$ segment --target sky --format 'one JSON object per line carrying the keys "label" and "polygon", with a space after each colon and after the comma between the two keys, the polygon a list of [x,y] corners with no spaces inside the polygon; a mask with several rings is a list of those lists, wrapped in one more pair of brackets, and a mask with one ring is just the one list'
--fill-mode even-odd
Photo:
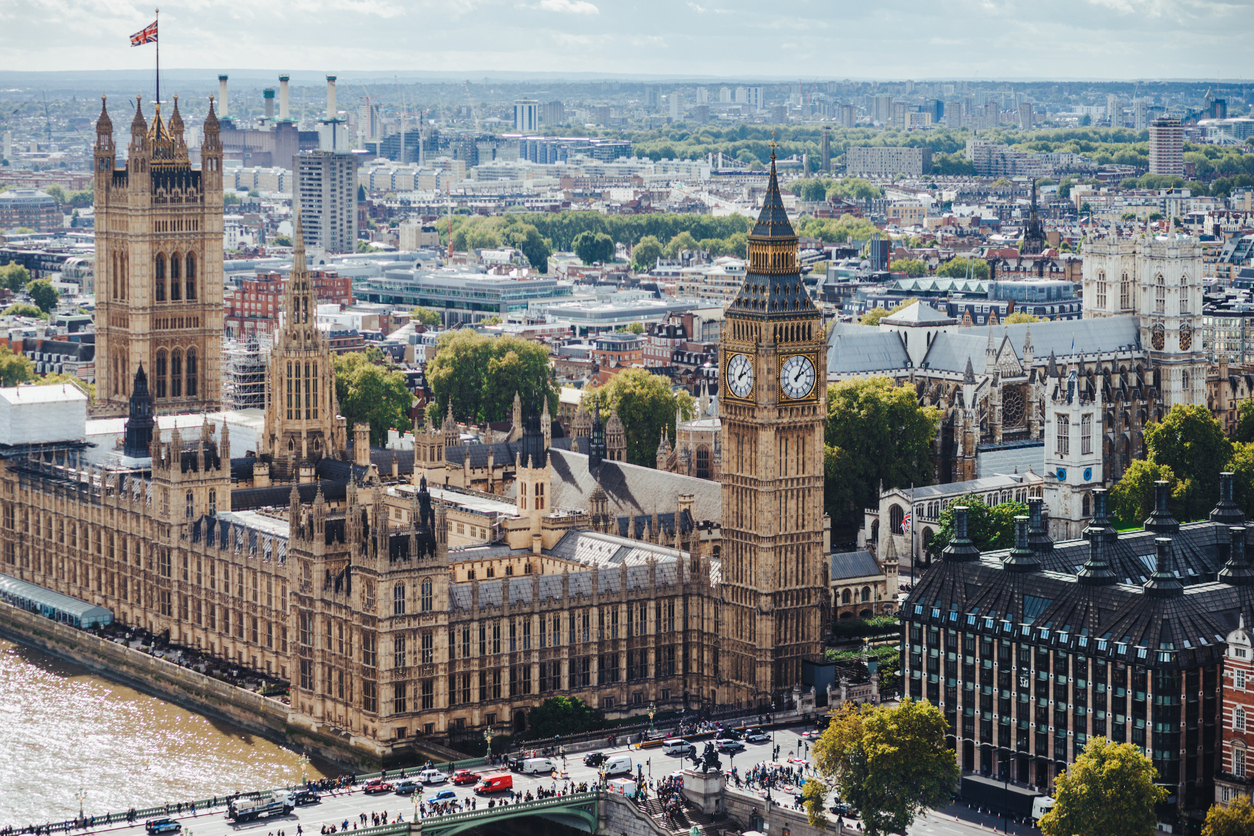
{"label": "sky", "polygon": [[[1225,79],[1254,78],[1254,0],[808,0],[276,0],[182,0],[161,9],[162,68],[412,72],[580,74],[764,79]],[[118,0],[0,0],[0,70],[142,70],[152,67],[152,46],[130,47],[129,36],[154,20],[154,5]]]}

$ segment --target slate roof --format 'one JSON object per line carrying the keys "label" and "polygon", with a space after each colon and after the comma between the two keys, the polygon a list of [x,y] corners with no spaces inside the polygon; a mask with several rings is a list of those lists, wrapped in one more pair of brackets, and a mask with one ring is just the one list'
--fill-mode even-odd
{"label": "slate roof", "polygon": [[[452,446],[445,449],[445,459],[447,463],[460,468],[468,457],[471,469],[482,469],[487,467],[490,452],[496,465],[515,462],[516,454],[521,455],[523,451],[523,440],[513,442],[484,443]],[[572,450],[586,454],[589,440],[587,437],[573,438],[561,438],[553,437],[551,443],[550,450]],[[412,472],[412,452],[410,458],[410,469]],[[386,467],[390,473],[390,458]]]}
{"label": "slate roof", "polygon": [[[717,522],[722,521],[721,486],[716,482],[678,474],[660,472],[652,468],[611,461],[603,461],[600,467],[600,483],[607,495],[609,512],[613,517],[649,518],[656,511],[661,519],[665,512],[673,516],[680,494],[693,494],[693,516],[698,524],[708,521]],[[588,457],[583,453],[551,448],[552,476],[552,507],[556,509],[588,509],[588,499],[596,485],[596,480],[588,469]]]}
{"label": "slate roof", "polygon": [[879,322],[893,324],[953,324],[958,321],[940,312],[924,302],[920,301],[896,313],[883,317]]}
{"label": "slate roof", "polygon": [[751,237],[779,239],[795,238],[796,236],[785,209],[778,183],[774,155],[772,157],[768,185],[763,205],[751,234]]}
{"label": "slate roof", "polygon": [[856,550],[849,552],[833,553],[830,557],[830,578],[833,582],[845,579],[861,578],[881,575],[882,571],[869,551],[863,550]]}
{"label": "slate roof", "polygon": [[892,331],[876,327],[842,323],[837,323],[828,338],[827,370],[830,375],[866,373],[870,372],[904,370],[910,367],[909,357],[899,335]]}

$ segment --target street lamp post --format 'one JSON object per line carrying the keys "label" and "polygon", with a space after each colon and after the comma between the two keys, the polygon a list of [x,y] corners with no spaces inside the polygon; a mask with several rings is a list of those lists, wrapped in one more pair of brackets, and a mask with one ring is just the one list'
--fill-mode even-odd
{"label": "street lamp post", "polygon": [[77,798],[80,804],[80,813],[79,817],[80,821],[85,821],[84,807],[85,795],[85,788],[80,787],[79,791],[77,794]]}
{"label": "street lamp post", "polygon": [[420,797],[417,792],[411,795],[414,812],[413,823],[418,824],[418,810]]}
{"label": "street lamp post", "polygon": [[654,718],[656,711],[655,704],[651,701],[648,711],[649,723],[649,734],[651,739],[654,732]]}
{"label": "street lamp post", "polygon": [[303,787],[306,783],[306,769],[310,762],[309,758],[306,754],[302,754],[298,761],[301,771],[301,784]]}
{"label": "street lamp post", "polygon": [[490,762],[492,756],[491,747],[491,737],[492,739],[491,726],[485,728],[483,735],[487,746],[487,758]]}

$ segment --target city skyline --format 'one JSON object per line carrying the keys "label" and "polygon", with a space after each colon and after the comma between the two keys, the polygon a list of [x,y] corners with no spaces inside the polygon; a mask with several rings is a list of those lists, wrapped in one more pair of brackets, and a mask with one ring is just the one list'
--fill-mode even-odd
{"label": "city skyline", "polygon": [[[1161,0],[1069,0],[1043,8],[1019,1],[1001,4],[964,0],[940,8],[913,1],[845,8],[798,0],[776,7],[771,21],[762,26],[760,6],[743,2],[618,5],[599,0],[464,0],[451,4],[404,4],[382,0],[309,0],[293,7],[261,7],[235,2],[167,9],[160,22],[166,69],[272,66],[295,71],[423,71],[457,73],[558,73],[695,77],[954,79],[1212,79],[1254,75],[1254,57],[1239,47],[1254,31],[1254,16],[1242,15],[1240,5],[1217,2],[1166,3]],[[103,6],[72,0],[0,1],[0,71],[115,69],[142,70],[152,66],[151,50],[129,48],[128,36],[153,21],[152,7],[134,2]]]}

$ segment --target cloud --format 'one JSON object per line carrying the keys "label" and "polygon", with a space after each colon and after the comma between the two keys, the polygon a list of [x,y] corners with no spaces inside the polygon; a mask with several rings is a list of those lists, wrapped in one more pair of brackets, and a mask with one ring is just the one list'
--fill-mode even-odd
{"label": "cloud", "polygon": [[538,8],[559,13],[592,15],[599,14],[599,8],[586,0],[540,0]]}

